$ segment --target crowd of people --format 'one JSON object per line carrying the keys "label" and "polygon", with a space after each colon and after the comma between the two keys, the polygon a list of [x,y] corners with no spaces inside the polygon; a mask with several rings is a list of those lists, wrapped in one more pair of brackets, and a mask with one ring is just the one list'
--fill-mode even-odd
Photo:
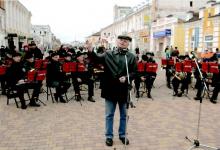
{"label": "crowd of people", "polygon": [[[117,47],[112,50],[107,50],[102,46],[95,50],[89,42],[83,47],[79,47],[69,48],[62,45],[58,51],[49,51],[46,57],[33,41],[29,44],[24,46],[24,50],[20,52],[6,48],[2,46],[0,50],[0,66],[6,69],[0,69],[1,94],[7,96],[10,91],[15,91],[20,100],[22,109],[26,109],[27,105],[25,100],[24,95],[29,89],[33,89],[30,99],[29,106],[36,107],[40,107],[39,100],[39,94],[41,93],[44,83],[46,87],[55,88],[54,98],[56,102],[67,103],[68,99],[64,99],[64,95],[72,85],[74,89],[74,96],[76,101],[80,101],[83,99],[81,95],[81,85],[85,83],[88,87],[88,101],[95,102],[94,97],[94,82],[98,79],[100,82],[101,95],[105,100],[106,118],[105,116],[106,126],[106,145],[112,146],[113,142],[113,123],[115,110],[118,103],[120,111],[119,139],[125,144],[129,144],[129,141],[126,137],[126,109],[129,99],[129,92],[134,82],[136,98],[141,97],[140,88],[143,82],[145,92],[148,98],[152,98],[151,92],[156,78],[158,65],[154,57],[154,53],[150,52],[145,52],[141,56],[138,49],[135,50],[136,56],[128,50],[128,46],[132,39],[128,36],[118,36],[117,42]],[[198,60],[196,53],[191,56],[188,54],[184,55],[180,55],[178,48],[166,47],[165,52],[166,58],[162,60],[162,66],[166,72],[166,84],[168,88],[173,90],[173,96],[181,97],[183,94],[188,92],[189,86],[192,82],[192,76],[196,79],[195,87],[197,90],[195,100],[201,100],[203,96],[203,89],[206,84],[214,87],[213,93],[210,97],[210,101],[215,104],[216,103],[220,87],[220,78],[219,49],[211,55],[202,55],[199,60],[199,68],[195,66],[194,59]],[[210,71],[210,65],[205,71],[203,65],[206,62],[213,62],[218,71]],[[38,71],[44,71],[45,79],[38,79]],[[35,70],[34,78],[30,80],[30,74]],[[200,69],[202,70],[203,78],[201,78]]]}

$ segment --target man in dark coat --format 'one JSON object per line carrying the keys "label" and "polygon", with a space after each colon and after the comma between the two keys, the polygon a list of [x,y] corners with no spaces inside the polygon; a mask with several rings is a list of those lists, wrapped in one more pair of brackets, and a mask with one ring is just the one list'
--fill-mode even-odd
{"label": "man in dark coat", "polygon": [[78,53],[77,51],[76,58],[77,60],[76,73],[72,74],[72,79],[75,93],[76,97],[76,100],[79,101],[83,98],[81,98],[80,89],[80,85],[83,84],[87,84],[88,86],[88,101],[93,102],[95,102],[94,98],[93,100],[94,92],[94,80],[92,79],[92,75],[90,70],[89,72],[88,63],[87,65],[84,59],[84,52],[83,54],[80,50]]}
{"label": "man in dark coat", "polygon": [[130,85],[128,85],[128,79],[126,65],[126,57],[127,59],[130,81],[134,78],[137,69],[136,60],[135,56],[131,53],[130,53],[128,49],[129,43],[132,39],[128,36],[118,36],[117,43],[117,48],[113,51],[107,51],[104,53],[100,55],[95,54],[92,49],[91,44],[87,47],[89,54],[92,58],[96,57],[97,63],[101,63],[104,65],[103,84],[101,95],[105,100],[105,108],[106,112],[105,116],[106,126],[106,134],[105,132],[106,140],[106,145],[108,146],[112,146],[113,144],[113,127],[114,115],[117,103],[118,103],[120,112],[120,123],[118,133],[119,131],[119,138],[122,142],[124,144],[129,144],[129,140],[125,138],[126,133],[125,129],[126,125],[126,110],[128,95],[128,93]]}
{"label": "man in dark coat", "polygon": [[43,55],[40,49],[38,48],[34,42],[33,41],[30,45],[29,43],[29,53],[31,53],[33,55],[34,59],[43,59]]}
{"label": "man in dark coat", "polygon": [[61,68],[61,64],[59,62],[59,55],[57,53],[53,53],[52,55],[51,53],[51,62],[48,64],[47,69],[47,86],[51,87],[55,87],[56,89],[56,93],[54,94],[55,98],[55,99],[57,102],[59,97],[61,103],[66,103],[66,100],[64,100],[62,95],[67,92],[71,84],[68,82],[68,78],[66,76],[62,71]]}

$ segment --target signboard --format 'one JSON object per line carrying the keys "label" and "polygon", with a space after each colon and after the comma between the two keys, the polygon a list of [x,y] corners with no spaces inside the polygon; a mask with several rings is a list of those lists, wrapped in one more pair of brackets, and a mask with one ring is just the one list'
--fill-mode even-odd
{"label": "signboard", "polygon": [[163,31],[154,32],[153,35],[154,38],[159,38],[167,36],[171,36],[171,29],[166,29]]}

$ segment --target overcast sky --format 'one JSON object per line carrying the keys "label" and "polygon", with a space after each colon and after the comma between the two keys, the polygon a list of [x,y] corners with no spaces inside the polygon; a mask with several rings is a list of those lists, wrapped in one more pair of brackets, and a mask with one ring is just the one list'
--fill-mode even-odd
{"label": "overcast sky", "polygon": [[74,40],[78,40],[82,41],[86,37],[92,34],[99,31],[100,29],[105,27],[113,22],[113,6],[116,4],[122,6],[129,6],[133,7],[146,0],[19,0],[32,14],[32,24],[50,25],[53,33],[63,42],[69,42]]}

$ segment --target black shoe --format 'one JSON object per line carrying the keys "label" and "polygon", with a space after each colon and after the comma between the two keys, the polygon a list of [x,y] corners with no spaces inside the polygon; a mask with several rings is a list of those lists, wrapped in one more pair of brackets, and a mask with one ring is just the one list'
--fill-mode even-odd
{"label": "black shoe", "polygon": [[183,92],[181,92],[177,94],[178,97],[182,97]]}
{"label": "black shoe", "polygon": [[169,85],[166,86],[170,89],[171,89],[171,86]]}
{"label": "black shoe", "polygon": [[212,102],[214,104],[218,103],[217,102],[216,100],[212,99],[209,101]]}
{"label": "black shoe", "polygon": [[140,96],[138,91],[136,94],[136,98],[139,98]]}
{"label": "black shoe", "polygon": [[94,102],[96,101],[92,98],[94,97],[88,97],[88,101],[93,102]]}
{"label": "black shoe", "polygon": [[65,101],[61,95],[60,100],[60,102],[63,103],[67,103],[66,100]]}
{"label": "black shoe", "polygon": [[40,104],[39,104],[35,102],[31,102],[30,101],[29,106],[36,107],[40,107]]}
{"label": "black shoe", "polygon": [[119,138],[124,145],[125,145],[125,141],[126,143],[126,145],[129,145],[129,140],[127,139],[125,140],[125,137],[121,137]]}
{"label": "black shoe", "polygon": [[194,100],[201,100],[203,98],[199,97],[194,97]]}
{"label": "black shoe", "polygon": [[173,96],[177,96],[178,94],[176,91],[173,95]]}
{"label": "black shoe", "polygon": [[6,92],[4,91],[2,91],[2,95],[6,95]]}
{"label": "black shoe", "polygon": [[113,144],[113,140],[111,138],[107,138],[105,143],[106,143],[107,146],[112,146]]}
{"label": "black shoe", "polygon": [[58,102],[58,95],[56,94],[54,94],[55,101]]}
{"label": "black shoe", "polygon": [[152,98],[151,94],[148,94],[147,96],[148,98]]}
{"label": "black shoe", "polygon": [[82,99],[81,95],[75,95],[76,101],[81,101]]}
{"label": "black shoe", "polygon": [[26,109],[27,107],[27,105],[23,105],[22,104],[21,109]]}

